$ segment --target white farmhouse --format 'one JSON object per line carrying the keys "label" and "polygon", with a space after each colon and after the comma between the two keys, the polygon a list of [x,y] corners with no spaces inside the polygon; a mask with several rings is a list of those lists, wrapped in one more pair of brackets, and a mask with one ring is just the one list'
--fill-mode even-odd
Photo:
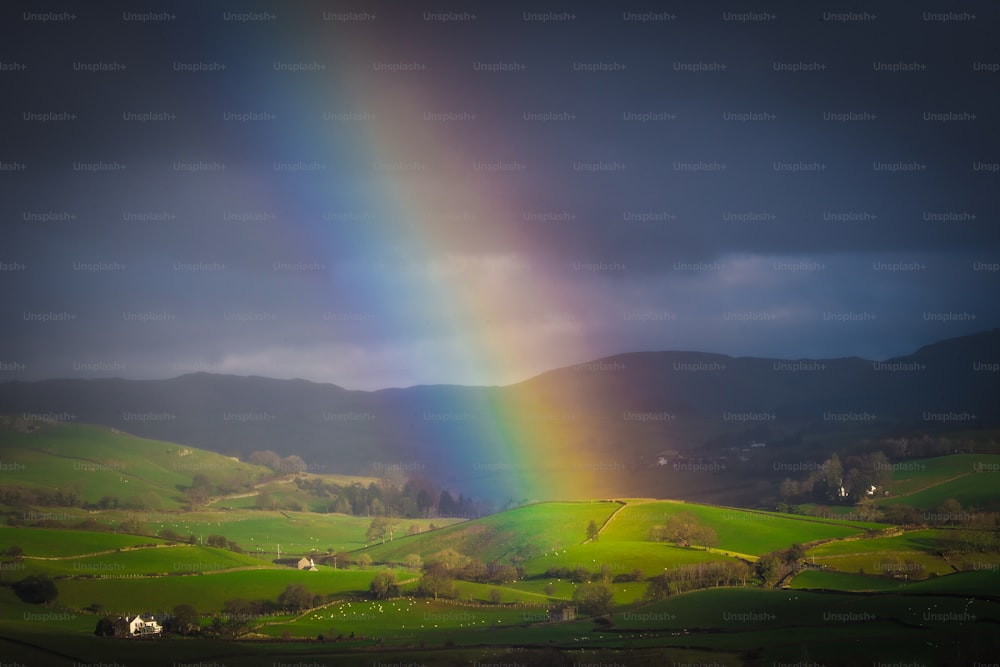
{"label": "white farmhouse", "polygon": [[147,619],[143,619],[140,615],[136,614],[130,621],[126,616],[129,634],[134,637],[158,634],[162,633],[162,628],[156,620],[151,618]]}

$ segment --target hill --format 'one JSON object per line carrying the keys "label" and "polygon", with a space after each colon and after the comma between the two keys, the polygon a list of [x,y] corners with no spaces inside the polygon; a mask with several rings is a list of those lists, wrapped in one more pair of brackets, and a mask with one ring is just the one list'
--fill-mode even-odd
{"label": "hill", "polygon": [[[904,433],[945,433],[957,427],[975,429],[1000,423],[1000,374],[988,370],[1000,356],[1000,329],[934,343],[906,356],[880,361],[855,358],[795,360],[733,357],[695,352],[641,352],[618,355],[551,371],[520,383],[502,387],[421,386],[366,392],[304,381],[196,373],[167,380],[79,379],[0,383],[0,413],[49,416],[56,419],[101,424],[138,435],[234,455],[265,449],[302,456],[316,471],[375,476],[392,467],[419,473],[448,488],[505,503],[519,483],[532,475],[532,499],[582,499],[623,494],[672,497],[730,505],[748,505],[761,498],[761,489],[782,479],[773,466],[785,462],[820,460],[834,450],[863,440]],[[583,485],[573,482],[579,471],[554,449],[582,460],[617,464]],[[663,457],[706,457],[715,467],[691,470],[663,464]],[[520,469],[511,452],[543,462],[538,470]],[[732,455],[753,442],[766,442],[768,450],[739,457]]]}
{"label": "hill", "polygon": [[488,516],[454,525],[429,533],[395,539],[391,542],[369,547],[366,551],[375,561],[404,562],[409,554],[416,554],[424,558],[447,548],[487,562],[502,560],[509,563],[512,555],[524,550],[535,555],[568,547],[586,540],[588,523],[592,520],[601,526],[621,505],[614,501],[569,503],[549,502],[516,508]]}
{"label": "hill", "polygon": [[[253,488],[254,483],[273,473],[266,468],[197,448],[138,437],[112,428],[86,424],[72,424],[8,416],[0,418],[0,453],[8,469],[4,475],[5,503],[29,505],[39,504],[76,505],[74,499],[88,505],[138,510],[158,510],[177,509],[187,504],[184,494],[198,474],[211,478],[214,489],[234,492]],[[59,496],[54,503],[32,502],[33,495]],[[15,488],[22,492],[21,502],[10,496]]]}

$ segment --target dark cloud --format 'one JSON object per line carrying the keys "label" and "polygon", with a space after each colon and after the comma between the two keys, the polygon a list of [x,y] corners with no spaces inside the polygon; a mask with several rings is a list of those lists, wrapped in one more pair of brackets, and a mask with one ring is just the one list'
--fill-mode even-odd
{"label": "dark cloud", "polygon": [[[997,8],[984,2],[956,10],[894,2],[867,13],[780,2],[748,12],[721,2],[682,8],[578,8],[562,11],[503,5],[446,8],[382,3],[349,8],[335,3],[256,4],[227,7],[178,4],[167,21],[124,20],[125,7],[75,8],[76,19],[16,6],[4,10],[2,133],[2,344],[3,378],[106,375],[164,377],[195,369],[305,377],[365,388],[426,382],[504,383],[590,355],[667,348],[778,356],[892,356],[937,339],[998,326],[997,174]],[[226,13],[273,12],[275,20],[224,21]],[[323,12],[373,12],[374,21],[341,21]],[[424,71],[378,71],[373,63],[424,66]],[[316,71],[277,71],[282,62],[324,66]],[[476,13],[476,21],[437,20],[448,11]],[[124,71],[80,71],[100,63],[128,65]],[[315,165],[300,173],[274,167],[274,163]],[[225,165],[225,170],[190,172],[191,164]],[[195,73],[182,69],[195,63],[224,70]],[[485,66],[515,65],[522,71],[485,71]]]}

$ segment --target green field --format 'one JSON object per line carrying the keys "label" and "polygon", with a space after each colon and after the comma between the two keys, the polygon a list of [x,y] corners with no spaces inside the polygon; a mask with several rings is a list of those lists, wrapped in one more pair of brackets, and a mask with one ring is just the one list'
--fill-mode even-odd
{"label": "green field", "polygon": [[294,483],[295,479],[321,478],[324,483],[346,486],[353,484],[359,484],[366,487],[373,483],[378,483],[378,479],[373,477],[330,474],[297,473],[295,478],[283,478],[260,483],[255,486],[254,493],[240,494],[235,496],[218,498],[207,504],[209,508],[236,510],[252,510],[258,508],[260,503],[259,493],[266,493],[274,507],[292,507],[299,506],[303,511],[325,513],[330,511],[331,498],[318,498],[299,489]]}
{"label": "green field", "polygon": [[902,582],[880,576],[870,575],[862,575],[836,571],[828,571],[806,570],[796,575],[789,583],[790,588],[799,589],[835,590],[856,592],[869,591],[883,591],[900,590],[906,585]]}
{"label": "green field", "polygon": [[[19,545],[22,557],[0,556],[0,657],[26,665],[81,665],[96,662],[153,665],[213,661],[233,666],[294,662],[338,665],[515,663],[525,665],[623,664],[837,664],[982,662],[1000,653],[1000,640],[994,631],[1000,620],[1000,553],[973,552],[954,528],[906,529],[884,525],[655,499],[531,504],[477,519],[394,519],[394,538],[382,544],[367,544],[365,535],[373,518],[319,512],[254,510],[260,488],[281,502],[309,500],[288,477],[264,482],[259,488],[220,499],[197,511],[184,510],[183,489],[196,469],[251,481],[267,471],[225,457],[82,425],[45,425],[32,434],[0,429],[2,460],[23,463],[13,482],[26,488],[68,484],[88,500],[130,485],[149,501],[144,510],[25,507],[4,508],[13,524],[41,522],[49,527],[0,526],[0,553]],[[305,585],[315,606],[297,614],[282,610],[252,617],[247,641],[163,637],[152,642],[95,638],[96,613],[167,612],[180,603],[194,605],[205,627],[233,599],[274,602],[291,583]],[[906,462],[895,471],[894,495],[878,502],[908,502],[929,512],[948,497],[979,513],[993,507],[1000,496],[991,467],[1000,456],[963,454]],[[793,543],[806,545],[805,568],[776,589],[762,588],[751,574],[745,587],[707,587],[648,603],[649,577],[700,563],[746,561],[752,565],[763,554],[787,549]],[[525,577],[501,585],[455,581],[455,600],[414,598],[422,571],[400,566],[412,553],[426,561],[447,548],[483,562],[519,563]],[[549,606],[571,604],[579,585],[565,575],[581,568],[586,580],[642,572],[640,581],[610,582],[612,612],[608,620],[582,617],[570,622],[547,623]],[[649,541],[650,529],[685,511],[716,533],[715,547],[685,547]],[[272,563],[278,551],[285,558],[341,552],[372,557],[374,566],[307,572]],[[59,596],[49,605],[31,605],[16,599],[10,584],[35,573],[53,577]],[[386,563],[392,566],[401,589],[399,599],[372,601],[368,587]],[[222,535],[247,552],[203,546],[210,535]],[[138,534],[68,529],[82,522]],[[591,520],[601,529],[596,541],[586,539]],[[150,537],[170,529],[181,541]],[[306,507],[327,510],[314,498]]]}
{"label": "green field", "polygon": [[377,562],[403,562],[408,554],[415,553],[424,558],[448,548],[484,561],[495,561],[508,558],[521,546],[533,545],[542,552],[550,552],[584,542],[587,525],[592,520],[601,525],[620,505],[614,502],[596,501],[576,503],[544,503],[521,507],[442,529],[434,532],[408,537],[398,537],[393,542],[370,547],[365,551]]}
{"label": "green field", "polygon": [[760,512],[672,501],[631,502],[616,515],[601,534],[602,541],[647,542],[652,526],[664,524],[670,516],[683,512],[692,513],[702,524],[715,529],[718,540],[716,548],[740,554],[758,555],[785,548],[794,543],[804,544],[818,540],[840,538],[859,534],[872,525],[838,520],[827,520],[770,512]]}
{"label": "green field", "polygon": [[964,507],[976,507],[993,510],[1000,509],[1000,499],[997,495],[997,489],[1000,482],[1000,454],[954,454],[946,456],[918,459],[896,463],[890,488],[891,496],[881,502],[885,504],[905,504],[927,511],[932,511],[948,499],[955,499]]}
{"label": "green field", "polygon": [[226,600],[240,598],[251,600],[262,599],[275,600],[288,584],[302,583],[314,594],[358,595],[366,592],[377,570],[335,570],[325,567],[315,572],[301,571],[283,567],[270,569],[249,570],[199,575],[132,578],[76,579],[58,581],[59,603],[73,609],[83,609],[98,601],[109,612],[125,613],[139,611],[168,611],[178,604],[191,603],[200,613],[215,613],[221,611]]}
{"label": "green field", "polygon": [[165,544],[164,540],[133,535],[88,531],[0,526],[0,551],[4,551],[14,545],[21,546],[25,557],[61,557],[96,553],[154,543]]}
{"label": "green field", "polygon": [[221,549],[192,545],[171,545],[157,548],[140,549],[90,556],[49,560],[26,558],[22,560],[25,574],[44,574],[54,577],[102,577],[132,575],[175,575],[245,568],[277,567],[266,560]]}
{"label": "green field", "polygon": [[335,603],[283,623],[268,624],[261,629],[263,633],[272,636],[280,636],[285,630],[297,636],[311,637],[320,634],[339,634],[381,638],[395,641],[418,640],[424,632],[440,629],[475,631],[462,633],[464,642],[477,643],[483,640],[475,635],[490,631],[494,627],[537,622],[544,607],[492,606],[439,601],[402,598],[379,602],[347,601]]}
{"label": "green field", "polygon": [[136,437],[115,429],[82,424],[35,422],[36,430],[26,432],[7,426],[0,427],[0,444],[6,463],[18,463],[22,468],[8,473],[6,482],[44,490],[59,488],[77,490],[82,500],[95,504],[103,496],[116,496],[123,502],[133,501],[137,506],[176,510],[185,504],[181,490],[191,484],[194,475],[201,473],[212,477],[214,481],[238,484],[254,482],[269,473],[267,469],[218,454],[177,444]]}
{"label": "green field", "polygon": [[[204,511],[187,513],[180,515],[147,515],[144,525],[152,533],[167,528],[185,536],[191,534],[201,538],[216,532],[236,542],[246,551],[254,551],[258,546],[267,553],[274,554],[280,548],[282,555],[303,555],[310,552],[352,551],[366,546],[365,534],[371,522],[372,518],[333,514],[320,514],[305,512],[254,511]],[[411,525],[422,531],[427,531],[431,523],[443,527],[462,521],[460,519],[398,519],[397,536],[405,534]]]}
{"label": "green field", "polygon": [[666,543],[613,541],[608,537],[597,542],[573,545],[560,550],[553,550],[526,563],[526,577],[541,576],[551,568],[567,568],[571,570],[581,566],[589,572],[599,571],[602,566],[607,566],[610,575],[627,574],[638,568],[647,576],[682,565],[701,562],[730,560],[727,556],[696,548],[682,548]]}

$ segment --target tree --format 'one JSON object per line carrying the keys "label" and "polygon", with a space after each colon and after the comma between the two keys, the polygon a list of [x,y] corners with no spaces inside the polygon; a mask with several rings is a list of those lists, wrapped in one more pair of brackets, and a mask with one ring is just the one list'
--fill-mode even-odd
{"label": "tree", "polygon": [[278,597],[278,602],[282,607],[300,610],[307,609],[312,606],[313,594],[307,590],[303,584],[289,584]]}
{"label": "tree", "polygon": [[372,560],[370,556],[366,553],[361,553],[358,557],[356,561],[359,566],[363,569],[371,565]]}
{"label": "tree", "polygon": [[11,587],[14,593],[21,601],[32,604],[39,604],[53,602],[58,596],[58,592],[55,584],[49,576],[43,574],[41,575],[32,575],[13,583]]}
{"label": "tree", "polygon": [[277,472],[286,473],[296,473],[306,471],[308,467],[302,458],[296,455],[291,455],[281,459]]}
{"label": "tree", "polygon": [[273,471],[277,471],[280,467],[281,463],[281,458],[276,452],[269,450],[255,451],[249,455],[249,462],[257,465],[261,465],[269,468]]}
{"label": "tree", "polygon": [[407,555],[405,562],[406,566],[411,569],[419,569],[422,565],[422,559],[420,555],[415,553]]}
{"label": "tree", "polygon": [[18,545],[12,545],[6,549],[6,555],[16,559],[21,557],[23,553],[23,549]]}
{"label": "tree", "polygon": [[214,617],[211,625],[208,630],[208,635],[228,639],[235,639],[240,637],[250,631],[250,622],[248,618],[242,617],[230,617],[224,620],[219,617]]}
{"label": "tree", "polygon": [[671,593],[669,580],[665,573],[651,577],[645,595],[646,599],[654,601],[662,600],[668,597]]}
{"label": "tree", "polygon": [[448,598],[455,597],[456,591],[454,583],[452,579],[444,574],[436,571],[427,571],[418,584],[417,591],[417,595],[423,597],[432,597],[437,600],[440,596]]}
{"label": "tree", "polygon": [[780,577],[781,567],[780,559],[773,553],[768,553],[759,557],[754,564],[754,572],[764,586],[770,586]]}
{"label": "tree", "polygon": [[229,543],[226,537],[218,534],[212,534],[207,537],[206,544],[209,546],[219,548],[227,548]]}
{"label": "tree", "polygon": [[395,573],[390,570],[384,570],[376,574],[370,585],[369,592],[372,597],[376,599],[387,599],[399,596],[399,587],[396,581]]}
{"label": "tree", "polygon": [[450,571],[458,570],[466,566],[470,558],[450,547],[430,556],[428,562],[439,564]]}
{"label": "tree", "polygon": [[806,549],[800,544],[794,543],[784,552],[783,552],[785,565],[795,565],[806,557]]}
{"label": "tree", "polygon": [[668,518],[666,525],[654,526],[650,531],[650,540],[655,541],[670,541],[682,547],[688,547],[699,544],[707,548],[717,543],[717,536],[713,528],[701,524],[695,515],[689,512],[680,512]]}
{"label": "tree", "polygon": [[491,588],[488,595],[489,602],[497,605],[501,603],[502,597],[502,593],[500,589],[496,588]]}
{"label": "tree", "polygon": [[833,501],[838,501],[842,499],[841,491],[844,480],[844,471],[840,460],[835,452],[823,465],[823,480],[825,487],[826,500]]}
{"label": "tree", "polygon": [[272,510],[276,508],[276,504],[273,498],[269,492],[265,490],[261,490],[258,494],[255,501],[255,506],[261,509]]}
{"label": "tree", "polygon": [[586,532],[587,539],[596,542],[599,538],[599,528],[595,520],[591,520],[588,524]]}
{"label": "tree", "polygon": [[442,490],[439,498],[438,507],[438,515],[442,517],[451,517],[457,515],[457,506],[455,501],[451,495],[447,490]]}
{"label": "tree", "polygon": [[96,636],[103,637],[111,637],[115,635],[115,621],[110,617],[105,616],[98,620],[94,633]]}
{"label": "tree", "polygon": [[573,595],[573,601],[584,615],[599,616],[610,612],[613,595],[613,590],[605,583],[592,583],[579,585]]}
{"label": "tree", "polygon": [[119,523],[117,531],[121,533],[134,534],[140,534],[142,529],[142,528],[138,521],[131,519],[127,519]]}
{"label": "tree", "polygon": [[379,539],[384,544],[389,530],[387,518],[377,516],[371,522],[366,532],[366,542],[373,542]]}
{"label": "tree", "polygon": [[183,635],[194,634],[200,630],[199,617],[197,610],[191,604],[178,604],[172,609],[172,613],[167,623],[167,628],[172,632]]}
{"label": "tree", "polygon": [[963,509],[961,504],[955,498],[948,498],[941,503],[936,509],[936,518],[937,522],[952,525],[960,523],[962,516]]}

